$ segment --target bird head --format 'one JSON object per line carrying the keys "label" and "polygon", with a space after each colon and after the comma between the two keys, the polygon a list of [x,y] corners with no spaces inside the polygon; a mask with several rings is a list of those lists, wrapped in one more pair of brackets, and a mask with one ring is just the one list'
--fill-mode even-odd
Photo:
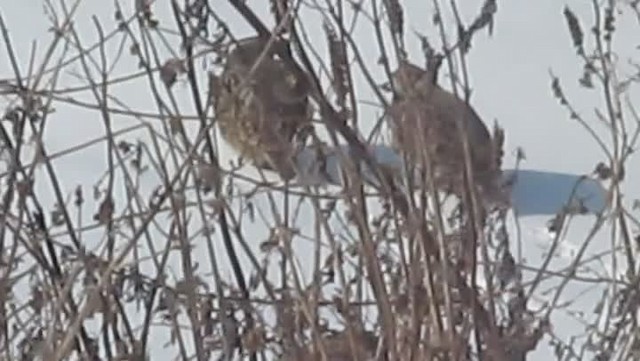
{"label": "bird head", "polygon": [[434,84],[432,72],[423,69],[407,61],[401,61],[398,67],[391,75],[391,80],[396,94],[401,97],[407,96],[415,93],[416,91],[423,92],[429,89]]}
{"label": "bird head", "polygon": [[270,83],[271,90],[275,99],[279,102],[285,104],[295,104],[307,99],[310,91],[310,86],[304,73],[295,71],[295,69],[290,69],[283,64],[279,64],[280,71],[272,73],[274,77]]}
{"label": "bird head", "polygon": [[249,69],[254,66],[255,61],[263,60],[272,60],[278,52],[279,53],[286,44],[284,40],[278,39],[271,40],[267,37],[256,36],[242,39],[235,42],[235,47],[228,53],[226,61],[227,66],[231,68],[240,68],[243,70]]}
{"label": "bird head", "polygon": [[[437,78],[439,69],[442,63],[443,57],[437,54],[428,58],[426,70],[419,67],[411,63],[405,59],[401,59],[396,70],[391,73],[391,83],[396,96],[405,97],[417,92],[421,93],[428,92],[437,85]],[[385,84],[382,89],[391,90],[390,84]]]}
{"label": "bird head", "polygon": [[247,79],[247,75],[251,74],[251,82],[256,91],[265,93],[278,102],[286,104],[297,103],[307,98],[310,88],[308,81],[304,73],[294,67],[287,64],[276,56],[286,44],[284,40],[276,39],[269,44],[269,38],[261,37],[253,37],[239,40],[227,56],[225,70],[225,74],[232,75],[241,80]]}

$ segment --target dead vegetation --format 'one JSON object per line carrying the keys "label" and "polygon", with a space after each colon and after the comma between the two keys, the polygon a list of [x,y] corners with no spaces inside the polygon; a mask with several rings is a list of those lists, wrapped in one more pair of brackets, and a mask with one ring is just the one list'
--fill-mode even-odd
{"label": "dead vegetation", "polygon": [[[256,2],[229,0],[224,2],[253,33],[240,33],[211,0],[160,2],[137,0],[132,10],[116,1],[111,22],[78,13],[81,2],[44,0],[46,20],[50,22],[50,43],[39,43],[27,57],[17,54],[11,33],[2,19],[3,55],[13,74],[0,82],[1,105],[0,140],[2,155],[0,217],[0,360],[236,360],[525,360],[547,335],[559,360],[630,360],[638,357],[638,267],[636,259],[640,221],[623,200],[624,169],[637,145],[640,121],[626,91],[638,83],[638,72],[624,79],[617,71],[613,47],[618,13],[640,14],[638,1],[593,1],[594,22],[587,25],[567,7],[563,12],[584,73],[579,84],[603,93],[596,115],[610,133],[596,133],[587,117],[574,109],[557,76],[552,76],[552,92],[569,116],[593,136],[607,160],[597,163],[596,175],[608,183],[609,207],[598,218],[568,268],[558,271],[547,268],[562,234],[582,208],[572,202],[548,225],[556,237],[547,259],[525,279],[520,258],[513,254],[515,240],[508,227],[504,190],[497,185],[508,129],[478,130],[479,118],[469,106],[471,93],[466,64],[475,37],[490,37],[498,7],[496,0],[486,0],[474,18],[462,19],[456,1],[432,0],[430,20],[436,32],[422,39],[424,59],[410,59],[404,42],[411,35],[401,1],[270,1],[270,16],[258,13]],[[287,167],[257,161],[250,176],[251,159],[224,160],[225,145],[218,131],[220,93],[234,95],[234,112],[270,108],[269,119],[282,115],[286,91],[305,107],[295,116],[314,118],[286,135],[288,157],[293,148],[348,144],[350,154],[342,154],[342,185],[290,187],[267,170]],[[414,117],[409,133],[435,113],[447,118],[443,147],[416,145],[444,137],[415,129],[418,138],[395,147],[406,162],[402,170],[392,172],[374,162],[368,145],[388,140],[386,124],[399,98],[392,78],[399,63],[438,59],[452,83],[438,82],[446,91],[447,105],[425,101],[427,110]],[[598,317],[585,327],[583,342],[573,344],[554,335],[553,316],[563,291],[585,265],[584,250],[606,222],[612,225],[612,250],[618,258],[612,277],[599,280],[610,288],[597,303]],[[275,46],[264,54],[277,60],[277,65],[236,68],[233,92],[220,76],[237,41],[255,35]],[[552,290],[552,302],[532,307],[532,297],[551,275],[559,280]],[[326,44],[313,43],[303,12],[321,17]],[[441,147],[456,155],[446,177],[455,187],[442,186]],[[360,42],[353,36],[356,23],[370,28],[376,42]],[[380,108],[377,114],[363,110],[364,87]],[[375,47],[380,59],[372,63],[363,57],[364,47]],[[73,140],[68,148],[53,150],[52,137]],[[294,74],[293,85],[267,75]],[[361,166],[373,173],[375,185],[362,179]],[[273,148],[250,148],[255,159]],[[477,166],[479,131],[484,166]],[[224,123],[234,127],[233,116],[223,112]],[[242,84],[260,80],[247,94]],[[457,120],[472,113],[473,121]],[[257,69],[259,77],[244,77]],[[263,101],[273,95],[276,105]],[[260,128],[262,136],[275,130]]]}

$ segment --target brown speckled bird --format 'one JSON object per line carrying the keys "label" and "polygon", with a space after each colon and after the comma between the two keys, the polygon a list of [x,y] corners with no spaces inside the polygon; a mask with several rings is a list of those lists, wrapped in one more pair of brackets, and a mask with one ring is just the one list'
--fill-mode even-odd
{"label": "brown speckled bird", "polygon": [[[298,132],[310,125],[311,115],[309,101],[309,88],[306,77],[277,57],[273,48],[264,51],[269,40],[262,38],[249,38],[240,41],[228,55],[221,75],[213,95],[217,122],[222,136],[241,156],[250,160],[259,168],[275,170],[287,181],[295,176],[293,158],[295,151],[294,138]],[[272,46],[282,46],[278,41]]]}
{"label": "brown speckled bird", "polygon": [[498,178],[500,164],[499,154],[485,125],[475,111],[464,101],[437,85],[436,70],[424,70],[404,60],[392,75],[393,86],[395,91],[394,98],[389,111],[394,148],[407,155],[409,161],[413,164],[424,164],[422,159],[430,159],[433,165],[435,184],[439,190],[460,195],[464,171],[464,154],[462,138],[456,124],[456,119],[462,119],[466,124],[471,156],[471,164],[476,182],[487,192],[494,187]]}
{"label": "brown speckled bird", "polygon": [[281,360],[286,361],[294,361],[303,360],[314,361],[318,360],[335,361],[362,361],[374,359],[378,342],[378,338],[371,332],[353,329],[351,336],[347,330],[337,331],[330,331],[326,334],[319,336],[322,343],[322,349],[319,348],[317,344],[308,344],[301,347],[295,347],[286,351]]}

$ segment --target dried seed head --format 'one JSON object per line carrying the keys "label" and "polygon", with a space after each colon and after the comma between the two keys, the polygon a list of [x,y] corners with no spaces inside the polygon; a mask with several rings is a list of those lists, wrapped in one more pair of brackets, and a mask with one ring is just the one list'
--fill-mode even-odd
{"label": "dried seed head", "polygon": [[492,140],[494,161],[494,169],[501,169],[504,152],[504,144],[505,138],[504,129],[500,127],[496,122],[494,125]]}
{"label": "dried seed head", "polygon": [[383,3],[389,19],[390,27],[391,31],[397,39],[402,39],[403,37],[404,19],[403,10],[398,0],[384,0]]}
{"label": "dried seed head", "polygon": [[328,44],[331,63],[331,68],[333,77],[332,82],[337,98],[337,102],[340,107],[344,108],[349,87],[348,67],[348,63],[345,44],[339,38],[330,24],[326,23],[325,22],[324,27],[327,37]]}
{"label": "dried seed head", "polygon": [[161,66],[160,71],[160,77],[163,83],[169,88],[173,86],[177,79],[177,76],[186,72],[185,66],[182,60],[174,58],[168,60]]}
{"label": "dried seed head", "polygon": [[114,205],[113,201],[110,197],[106,197],[100,205],[97,213],[95,214],[94,219],[95,220],[102,224],[108,223],[112,218],[114,210]]}
{"label": "dried seed head", "polygon": [[568,8],[570,7],[565,7],[564,12],[563,12],[567,23],[574,46],[577,50],[579,54],[583,53],[584,49],[583,48],[583,33],[578,19],[574,13]]}
{"label": "dried seed head", "polygon": [[468,32],[470,34],[474,33],[479,30],[488,25],[489,34],[492,35],[493,25],[493,20],[494,16],[497,11],[497,5],[496,0],[485,0],[480,13],[470,26]]}

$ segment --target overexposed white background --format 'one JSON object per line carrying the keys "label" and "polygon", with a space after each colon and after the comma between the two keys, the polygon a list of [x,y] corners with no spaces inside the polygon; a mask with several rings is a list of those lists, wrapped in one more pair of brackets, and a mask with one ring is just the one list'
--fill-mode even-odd
{"label": "overexposed white background", "polygon": [[[582,75],[582,66],[573,47],[562,12],[569,5],[587,28],[592,22],[592,2],[584,0],[559,1],[555,0],[523,1],[499,1],[492,37],[483,31],[476,35],[468,59],[472,95],[471,102],[489,127],[496,120],[506,131],[506,168],[514,166],[516,148],[522,148],[527,158],[521,166],[526,169],[579,175],[591,173],[597,163],[607,160],[590,135],[576,122],[571,119],[552,94],[550,71],[560,78],[565,93],[581,115],[606,139],[607,129],[596,120],[594,109],[603,106],[601,90],[580,88],[578,80]],[[34,66],[39,66],[52,37],[45,7],[40,0],[0,0],[0,10],[8,28],[23,74],[27,71],[32,49],[36,49]],[[45,135],[45,147],[50,155],[91,139],[104,136],[104,127],[99,113],[65,102],[65,97],[93,102],[91,94],[85,91],[58,94],[62,98],[55,103],[56,112],[49,119]],[[106,167],[106,145],[100,143],[81,151],[58,158],[54,165],[64,191],[71,194],[78,184],[86,190],[87,200],[96,210],[99,202],[88,195]],[[572,282],[564,296],[569,305],[553,315],[552,334],[566,342],[582,333],[584,324],[580,317],[592,321],[595,304],[607,284]],[[520,217],[523,262],[532,267],[541,263],[553,236],[547,232],[546,225],[552,214]],[[412,35],[412,29],[427,36],[434,45],[439,45],[437,29],[431,20],[432,10],[430,1],[404,0],[410,58],[417,63],[423,62],[418,39]],[[85,46],[95,43],[99,40],[90,16],[97,16],[107,33],[116,28],[114,3],[109,1],[81,0],[73,21]],[[638,31],[640,24],[632,13],[623,11],[617,18],[615,49],[621,74],[631,74],[635,71],[628,59],[640,58]],[[141,77],[112,86],[111,92],[135,111],[154,112],[155,106],[146,78]],[[561,254],[553,259],[552,270],[567,267],[594,222],[595,216],[587,215],[574,218],[567,234],[562,235]],[[379,83],[385,82],[383,67],[375,65],[379,55],[370,24],[363,22],[355,30],[354,35],[363,57]],[[316,12],[304,7],[301,19],[309,26],[309,36],[321,56],[327,56],[321,18]],[[250,36],[253,32],[225,1],[215,0],[210,2],[225,18],[235,34]],[[629,203],[640,196],[636,185],[640,183],[640,162],[636,155],[626,172],[625,201]],[[77,61],[64,68],[58,90],[87,84],[75,74],[84,74]],[[366,137],[381,113],[381,109],[362,103],[359,123]],[[161,27],[175,28],[169,1],[157,1],[152,7]],[[179,81],[174,87],[184,114],[194,115],[186,82]],[[596,237],[589,248],[589,253],[597,253],[611,248],[611,234],[606,226]],[[127,75],[139,72],[135,59],[125,50],[122,61],[116,67],[116,74]],[[47,209],[53,208],[54,200],[48,181],[36,184],[36,191]],[[3,43],[0,52],[0,79],[12,79],[14,75]],[[466,0],[460,4],[463,17],[468,21],[477,14],[483,1]],[[154,343],[153,360],[171,359],[177,355],[163,354],[163,345],[170,337],[160,334]],[[259,221],[244,230],[259,242],[267,239],[267,229]],[[537,348],[532,361],[553,358],[553,349],[544,341]],[[113,129],[123,129],[140,123],[129,116],[114,116]],[[270,19],[267,1],[248,1],[249,5],[264,19]],[[356,78],[360,99],[375,101],[359,73]],[[236,158],[235,154],[222,143],[220,156],[223,166]],[[106,44],[109,55],[116,55],[120,40],[118,34]],[[158,180],[150,175],[141,177],[149,195]],[[88,247],[100,248],[101,230],[96,230],[94,240],[87,234]],[[609,273],[609,257],[592,272]],[[178,36],[168,37],[176,54],[180,54]],[[147,139],[144,130],[129,134],[129,139]],[[630,100],[638,105],[638,91],[631,88]],[[536,199],[536,192],[544,193],[545,189],[527,189],[531,198]],[[133,6],[132,2],[122,1],[123,8],[130,12]],[[202,258],[202,266],[207,263],[195,245],[194,256]],[[443,71],[439,82],[446,87],[449,83]],[[200,63],[204,70],[211,65],[204,57]],[[152,124],[160,126],[160,119],[146,119]],[[47,178],[43,169],[38,169],[40,179]],[[168,58],[173,55],[162,49],[162,55]],[[552,278],[544,286],[551,287],[555,284]],[[192,122],[191,131],[197,128],[196,122]],[[539,302],[543,302],[545,295],[540,293]],[[246,167],[246,174],[256,174]],[[69,8],[76,2],[66,1]],[[298,257],[304,261],[304,252]]]}

